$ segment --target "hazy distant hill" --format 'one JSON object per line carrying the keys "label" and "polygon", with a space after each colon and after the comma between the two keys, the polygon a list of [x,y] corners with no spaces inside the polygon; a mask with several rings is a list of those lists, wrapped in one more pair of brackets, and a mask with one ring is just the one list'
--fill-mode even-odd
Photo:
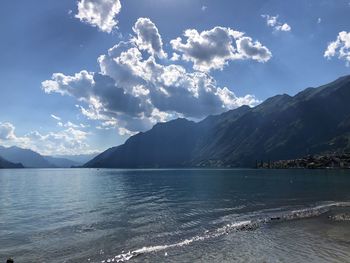
{"label": "hazy distant hill", "polygon": [[54,157],[48,156],[44,156],[44,157],[49,163],[58,168],[70,168],[73,166],[80,166],[84,163],[80,162],[76,162],[72,160],[64,158]]}
{"label": "hazy distant hill", "polygon": [[43,156],[38,153],[33,151],[29,149],[23,149],[15,146],[6,148],[7,147],[0,146],[0,156],[13,163],[21,163],[24,167],[31,168],[69,168],[73,166],[79,166],[83,165],[83,163],[89,160],[93,157],[90,155],[83,155],[87,158],[80,162],[66,158],[60,157]]}
{"label": "hazy distant hill", "polygon": [[14,163],[19,163],[23,164],[24,167],[31,168],[54,168],[55,166],[47,160],[41,155],[33,151],[28,149],[24,149],[17,147],[13,146],[8,148],[0,146],[0,156],[1,156],[7,160]]}
{"label": "hazy distant hill", "polygon": [[227,112],[217,116],[210,116],[202,121],[197,123],[183,119],[179,119],[155,125],[152,129],[144,133],[140,133],[128,139],[125,144],[107,150],[86,164],[85,167],[113,167],[120,168],[131,167],[193,167],[197,166],[216,167],[251,167],[255,165],[255,160],[275,160],[295,158],[309,154],[350,151],[350,76],[346,76],[326,85],[316,88],[308,88],[294,96],[285,95],[278,95],[268,99],[261,104],[253,108],[245,106]]}
{"label": "hazy distant hill", "polygon": [[0,158],[0,169],[5,168],[23,168],[23,165],[19,163],[13,163],[8,161],[1,157]]}
{"label": "hazy distant hill", "polygon": [[76,163],[75,166],[80,166],[91,160],[99,154],[100,153],[96,153],[92,154],[88,154],[70,155],[57,155],[53,156],[54,158],[59,159],[64,158],[62,159],[67,159]]}

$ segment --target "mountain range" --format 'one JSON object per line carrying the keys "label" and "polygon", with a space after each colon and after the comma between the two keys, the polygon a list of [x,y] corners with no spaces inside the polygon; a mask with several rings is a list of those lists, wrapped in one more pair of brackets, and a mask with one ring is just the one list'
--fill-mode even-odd
{"label": "mountain range", "polygon": [[14,168],[10,166],[18,166],[17,168],[25,167],[28,168],[69,168],[75,166],[80,166],[92,158],[97,155],[86,154],[88,155],[67,156],[69,157],[64,156],[55,157],[49,156],[44,156],[36,152],[29,149],[24,149],[14,146],[10,147],[6,147],[0,146],[0,167],[3,166],[3,168]]}
{"label": "mountain range", "polygon": [[84,165],[84,167],[131,168],[186,167],[254,167],[257,160],[275,160],[290,159],[311,154],[315,154],[335,152],[350,152],[350,76],[344,76],[333,82],[317,88],[308,88],[294,96],[290,96],[285,94],[272,97],[257,106],[252,108],[245,106],[214,116],[210,116],[199,122],[192,121],[185,119],[178,119],[164,123],[157,124],[150,130],[146,132],[141,132],[131,137],[122,145],[108,149]]}
{"label": "mountain range", "polygon": [[77,164],[74,165],[70,165],[73,166],[80,165],[84,164],[98,155],[98,153],[94,153],[92,154],[87,154],[69,155],[54,155],[53,157],[56,159],[67,159]]}

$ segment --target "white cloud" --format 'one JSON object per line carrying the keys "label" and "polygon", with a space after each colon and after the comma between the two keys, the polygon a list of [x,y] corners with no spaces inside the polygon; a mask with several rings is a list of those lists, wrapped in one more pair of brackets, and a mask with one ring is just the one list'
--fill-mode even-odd
{"label": "white cloud", "polygon": [[201,8],[202,11],[206,11],[207,10],[207,6],[203,5]]}
{"label": "white cloud", "polygon": [[136,35],[133,40],[136,44],[140,50],[145,50],[149,52],[150,55],[157,56],[160,58],[166,58],[167,56],[163,49],[163,44],[162,39],[159,33],[158,29],[152,21],[148,18],[139,18],[135,24],[133,28],[133,30]]}
{"label": "white cloud", "polygon": [[53,114],[51,114],[51,117],[56,120],[59,121],[61,120],[61,118]]}
{"label": "white cloud", "polygon": [[329,59],[337,55],[339,59],[342,59],[346,61],[346,65],[349,66],[350,64],[350,32],[342,31],[343,32],[339,32],[339,33],[336,40],[330,43],[329,44],[323,56]]}
{"label": "white cloud", "polygon": [[[70,121],[65,122],[65,123],[61,121],[61,118],[57,119],[55,118],[53,119],[60,120],[57,123],[57,124],[59,127],[72,128],[88,128],[91,126],[83,124],[82,123],[78,124],[76,124]],[[56,115],[55,117],[57,117]]]}
{"label": "white cloud", "polygon": [[257,41],[253,42],[253,40],[249,37],[243,37],[237,40],[237,48],[238,52],[242,58],[247,59],[251,59],[255,60],[259,62],[267,62],[272,56],[271,52],[264,46],[259,42]]}
{"label": "white cloud", "polygon": [[63,130],[56,132],[50,132],[46,134],[42,134],[36,131],[30,133],[24,136],[30,140],[27,147],[44,155],[54,155],[77,154],[95,152],[87,143],[88,137],[88,133],[73,127],[70,127]]}
{"label": "white cloud", "polygon": [[70,127],[60,131],[56,132],[50,132],[46,134],[42,134],[37,131],[33,131],[23,136],[16,135],[15,130],[15,126],[9,122],[1,123],[0,121],[0,141],[1,145],[6,146],[17,146],[22,148],[31,149],[44,155],[74,154],[88,153],[95,152],[87,143],[89,133],[80,130],[75,127]]}
{"label": "white cloud", "polygon": [[78,125],[73,123],[69,121],[65,123],[58,122],[60,123],[57,124],[61,127],[72,128],[84,128],[85,126]]}
{"label": "white cloud", "polygon": [[180,55],[174,52],[172,55],[171,59],[169,60],[174,61],[178,61],[180,59]]}
{"label": "white cloud", "polygon": [[322,19],[320,18],[319,19],[318,17],[317,22],[319,25],[322,21]]}
{"label": "white cloud", "polygon": [[278,21],[278,15],[276,16],[272,16],[266,14],[262,15],[261,16],[266,19],[266,22],[267,26],[271,27],[276,31],[282,31],[286,32],[291,31],[291,26],[289,24]]}
{"label": "white cloud", "polygon": [[136,132],[132,132],[127,129],[126,129],[122,127],[118,128],[118,131],[121,136],[132,136],[138,133]]}
{"label": "white cloud", "polygon": [[[198,119],[211,114],[216,114],[246,104],[252,106],[260,102],[254,96],[250,95],[239,97],[226,87],[220,87],[210,75],[204,72],[186,70],[183,66],[168,63],[172,60],[167,60],[162,64],[156,60],[155,56],[159,56],[162,49],[161,38],[152,21],[148,20],[141,20],[150,26],[153,37],[146,37],[138,33],[143,30],[143,26],[134,26],[135,35],[130,37],[129,42],[120,42],[98,58],[100,72],[96,73],[83,70],[71,76],[60,73],[53,74],[51,79],[42,82],[42,89],[48,93],[57,93],[62,95],[75,97],[78,102],[77,108],[88,118],[99,122],[97,129],[115,129],[122,135],[130,135],[148,129],[157,122],[162,122],[178,117],[184,117]],[[224,28],[220,28],[224,35],[229,32],[227,43],[235,42],[237,49],[232,46],[228,47],[228,56],[233,56],[239,59],[253,59],[261,62],[266,61],[271,57],[271,53],[257,41],[253,42],[250,37],[243,37],[243,33]],[[208,47],[208,49],[216,54],[211,59],[216,60],[215,56],[226,55]],[[220,44],[215,37],[212,38],[214,45],[220,48]],[[141,50],[148,50],[147,54]]]}
{"label": "white cloud", "polygon": [[276,29],[278,30],[288,32],[286,31],[291,31],[291,27],[286,23],[282,24],[281,26],[277,26]]}
{"label": "white cloud", "polygon": [[15,128],[11,123],[7,122],[4,123],[0,122],[0,139],[1,141],[14,140],[16,139],[15,132]]}
{"label": "white cloud", "polygon": [[82,21],[89,24],[92,26],[97,27],[104,32],[111,33],[113,29],[117,26],[118,21],[117,21],[116,17],[119,13],[121,9],[121,5],[120,0],[80,0],[78,3],[78,13],[74,16]]}
{"label": "white cloud", "polygon": [[90,126],[91,125],[85,124],[80,123],[79,126],[82,128],[89,128]]}
{"label": "white cloud", "polygon": [[98,73],[89,73],[86,71],[82,71],[72,76],[67,76],[61,73],[57,73],[53,74],[52,79],[43,82],[42,87],[46,93],[50,93],[54,92],[75,97],[80,101],[86,102],[92,106],[92,108],[100,112],[104,112],[106,114],[114,112],[115,114],[122,113],[130,115],[137,115],[142,113],[145,109],[140,106],[140,100],[132,95],[125,92],[124,89],[117,87],[114,80],[110,77],[106,75],[102,75]]}
{"label": "white cloud", "polygon": [[64,74],[58,73],[53,74],[52,80],[47,80],[42,83],[43,88],[46,93],[57,92],[63,95],[67,94],[78,97],[82,100],[87,98],[91,92],[92,87],[94,83],[93,74],[84,70],[78,73],[73,76],[65,76]]}
{"label": "white cloud", "polygon": [[[179,38],[175,39],[170,42],[175,51],[182,53],[182,59],[186,61],[190,61],[194,63],[193,69],[201,71],[208,72],[213,69],[222,69],[230,60],[249,59],[258,60],[256,61],[263,62],[267,61],[272,57],[271,52],[257,41],[253,43],[251,38],[244,36],[244,33],[225,27],[216,27],[210,30],[199,32],[194,29],[185,30],[184,35],[187,41],[183,44],[183,39]],[[249,40],[249,45],[242,46],[241,49],[236,48],[242,40],[245,44]],[[250,56],[250,51],[244,48],[250,49],[252,46],[255,49],[254,56]],[[263,58],[258,56],[263,53]]]}

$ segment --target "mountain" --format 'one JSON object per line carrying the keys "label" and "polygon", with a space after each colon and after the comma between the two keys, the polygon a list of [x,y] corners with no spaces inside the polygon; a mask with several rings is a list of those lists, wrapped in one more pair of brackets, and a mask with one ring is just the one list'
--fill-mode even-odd
{"label": "mountain", "polygon": [[23,168],[23,165],[19,163],[13,163],[8,161],[1,157],[0,158],[0,169],[7,168]]}
{"label": "mountain", "polygon": [[109,149],[96,157],[91,161],[87,163],[86,167],[118,167],[122,168],[133,167],[170,167],[177,166],[182,163],[188,162],[191,157],[191,150],[195,147],[196,139],[196,123],[183,119],[178,119],[167,123],[160,123],[156,125],[149,131],[145,133],[140,133],[128,139],[126,143],[123,145]]}
{"label": "mountain", "polygon": [[58,157],[44,156],[45,160],[46,160],[52,165],[55,167],[60,168],[70,168],[74,166],[80,166],[84,163],[80,162],[76,162],[72,160],[65,158]]}
{"label": "mountain", "polygon": [[329,84],[316,88],[308,88],[294,96],[285,95],[278,95],[270,98],[254,108],[243,106],[216,116],[210,116],[197,123],[183,119],[179,119],[164,123],[157,124],[149,131],[132,136],[122,145],[109,149],[85,164],[85,167],[143,168],[152,167],[254,167],[256,160],[272,160],[291,159],[312,154],[339,152],[350,152],[350,76],[345,76]]}
{"label": "mountain", "polygon": [[0,146],[0,156],[1,156],[7,160],[14,163],[19,163],[23,164],[24,167],[31,168],[55,168],[56,166],[51,163],[41,155],[40,154],[28,149],[23,149],[15,146],[7,148],[2,146]]}
{"label": "mountain", "polygon": [[90,160],[98,154],[75,155],[69,156],[54,156],[56,157],[48,156],[44,156],[40,154],[29,149],[23,149],[15,146],[6,148],[7,147],[0,146],[0,156],[13,163],[21,163],[24,167],[31,168],[69,168],[75,166],[81,166],[85,163]]}
{"label": "mountain", "polygon": [[96,157],[99,153],[94,153],[92,154],[88,154],[70,155],[57,155],[53,156],[54,158],[59,159],[67,159],[74,162],[75,164],[72,166],[80,166],[91,160]]}

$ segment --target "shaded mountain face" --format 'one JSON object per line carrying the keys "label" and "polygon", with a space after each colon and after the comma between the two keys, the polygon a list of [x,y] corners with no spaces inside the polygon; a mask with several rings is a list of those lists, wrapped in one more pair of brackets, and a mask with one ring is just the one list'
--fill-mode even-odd
{"label": "shaded mountain face", "polygon": [[8,161],[1,157],[0,158],[0,169],[9,168],[23,168],[23,165],[19,163],[13,163]]}
{"label": "shaded mountain face", "polygon": [[142,168],[147,167],[254,167],[256,160],[271,160],[290,159],[311,154],[315,154],[350,151],[350,76],[346,76],[326,85],[316,88],[309,88],[292,97],[288,95],[279,95],[268,99],[261,104],[253,108],[245,106],[229,111],[217,116],[210,116],[202,121],[197,123],[181,119],[155,125],[150,131],[138,134],[128,139],[125,144],[109,149],[89,162],[85,166],[90,167]]}
{"label": "shaded mountain face", "polygon": [[156,125],[149,131],[144,133],[140,133],[128,139],[126,143],[120,146],[108,150],[96,157],[85,166],[87,167],[115,167],[124,168],[135,167],[139,168],[160,167],[173,167],[184,166],[192,157],[196,142],[196,123],[183,119],[179,119],[165,123],[160,123]]}

